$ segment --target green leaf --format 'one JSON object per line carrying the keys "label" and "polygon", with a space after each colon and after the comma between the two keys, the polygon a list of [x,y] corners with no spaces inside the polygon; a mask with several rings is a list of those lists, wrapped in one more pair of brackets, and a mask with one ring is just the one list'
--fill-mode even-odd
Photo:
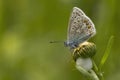
{"label": "green leaf", "polygon": [[108,57],[110,53],[111,48],[114,40],[114,36],[111,36],[108,43],[107,47],[103,56],[100,62],[99,66],[99,70],[101,73],[101,70]]}

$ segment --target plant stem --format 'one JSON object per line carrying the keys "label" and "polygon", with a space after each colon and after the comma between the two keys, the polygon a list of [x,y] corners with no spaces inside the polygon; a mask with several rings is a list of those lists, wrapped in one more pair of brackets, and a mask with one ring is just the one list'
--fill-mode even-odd
{"label": "plant stem", "polygon": [[81,67],[82,66],[76,65],[76,67],[82,74],[86,76],[92,80],[100,80],[96,74],[92,69],[88,71]]}

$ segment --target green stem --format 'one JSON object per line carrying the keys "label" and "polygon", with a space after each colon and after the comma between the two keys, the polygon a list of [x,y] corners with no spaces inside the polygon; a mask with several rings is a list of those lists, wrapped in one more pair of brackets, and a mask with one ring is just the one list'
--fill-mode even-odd
{"label": "green stem", "polygon": [[93,68],[93,69],[98,76],[100,80],[104,80],[104,78],[103,73],[99,71],[98,67],[92,58]]}

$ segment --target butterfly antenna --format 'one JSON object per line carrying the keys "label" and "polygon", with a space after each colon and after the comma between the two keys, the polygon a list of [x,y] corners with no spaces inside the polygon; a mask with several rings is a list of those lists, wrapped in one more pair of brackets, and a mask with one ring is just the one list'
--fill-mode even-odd
{"label": "butterfly antenna", "polygon": [[50,41],[50,43],[63,43],[65,41]]}

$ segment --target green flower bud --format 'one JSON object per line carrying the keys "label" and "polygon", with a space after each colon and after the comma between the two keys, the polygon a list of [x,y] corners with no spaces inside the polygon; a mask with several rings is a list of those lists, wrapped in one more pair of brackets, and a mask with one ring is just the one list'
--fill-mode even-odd
{"label": "green flower bud", "polygon": [[93,57],[95,55],[96,51],[96,45],[93,43],[89,42],[85,42],[81,44],[80,43],[79,47],[75,48],[73,52],[73,58],[76,62],[77,58],[81,57],[84,58]]}

